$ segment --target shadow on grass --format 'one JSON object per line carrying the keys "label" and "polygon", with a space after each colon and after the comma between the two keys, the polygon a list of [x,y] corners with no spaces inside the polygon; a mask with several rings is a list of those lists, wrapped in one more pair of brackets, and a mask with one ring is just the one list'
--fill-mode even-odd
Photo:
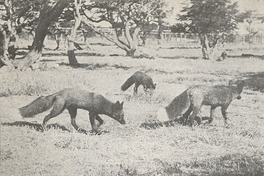
{"label": "shadow on grass", "polygon": [[131,68],[132,67],[121,66],[116,64],[114,65],[110,65],[105,63],[105,64],[80,64],[73,66],[69,65],[71,64],[66,63],[62,63],[58,65],[73,67],[71,68],[82,68],[90,70],[94,70],[108,67],[109,68],[122,69],[127,70]]}
{"label": "shadow on grass", "polygon": [[[64,51],[56,51],[58,52],[47,53],[43,53],[42,56],[48,57],[57,56],[67,56],[67,53]],[[75,56],[105,56],[104,54],[96,53],[86,52],[82,52],[80,53],[75,53]]]}
{"label": "shadow on grass", "polygon": [[[40,132],[44,132],[42,125],[34,123],[22,121],[15,121],[17,122],[7,123],[3,123],[0,125],[7,126],[11,126],[26,127],[30,127],[28,128],[33,129]],[[101,130],[97,132],[89,131],[82,129],[81,130],[80,128],[79,133],[94,135],[100,135],[105,134],[110,132],[106,130]],[[63,131],[71,132],[70,130],[63,126],[58,124],[50,124],[46,126],[47,130],[52,129],[59,129]]]}
{"label": "shadow on grass", "polygon": [[166,47],[159,47],[159,49],[199,49],[202,47],[200,46],[177,46],[173,47],[175,46],[171,47],[170,46],[168,47],[164,46]]}
{"label": "shadow on grass", "polygon": [[[190,127],[190,120],[187,121],[187,124],[184,124],[184,120],[181,116],[181,118],[170,121],[165,122],[151,121],[142,123],[140,126],[142,128],[148,129],[148,130],[152,129],[156,129],[162,127],[173,127],[177,125],[189,125]],[[194,125],[196,125],[201,124],[199,117],[195,117]],[[204,120],[209,120],[209,117],[201,117],[203,121]]]}
{"label": "shadow on grass", "polygon": [[[34,123],[22,121],[15,121],[17,122],[7,123],[2,123],[3,126],[12,126],[25,127],[29,127],[30,129],[34,129],[34,130],[42,132],[44,131],[42,125]],[[47,125],[47,129],[59,129],[63,131],[71,132],[70,130],[65,127],[61,125],[55,124],[49,124],[51,125]]]}
{"label": "shadow on grass", "polygon": [[189,168],[189,169],[193,170],[191,174],[194,174],[200,171],[200,174],[208,175],[239,175],[243,176],[254,175],[259,176],[264,174],[264,171],[263,166],[264,162],[261,159],[261,157],[253,156],[248,156],[241,154],[227,154],[229,155],[222,156],[218,158],[214,158],[206,160],[197,161],[193,161],[190,163],[184,165],[183,167]]}
{"label": "shadow on grass", "polygon": [[251,58],[249,57],[254,58],[264,59],[264,55],[260,55],[250,54],[244,54],[240,55],[228,55],[228,57],[233,58]]}
{"label": "shadow on grass", "polygon": [[[201,175],[228,176],[226,175],[239,176],[262,176],[264,173],[263,165],[264,163],[261,158],[261,156],[248,156],[243,154],[237,153],[239,154],[228,154],[223,156],[217,157],[213,157],[205,159],[201,157],[192,160],[187,162],[186,161],[182,162],[176,162],[172,163],[156,158],[152,161],[155,163],[155,170],[144,173],[139,174],[138,168],[128,167],[123,167],[121,164],[119,170],[120,170],[118,175],[129,175],[138,176],[161,175],[188,175],[192,176]],[[177,156],[177,154],[174,155]]]}
{"label": "shadow on grass", "polygon": [[245,80],[245,85],[250,89],[254,91],[259,91],[264,92],[264,72],[260,72],[256,73],[252,72],[250,72],[243,75],[245,77],[244,82]]}
{"label": "shadow on grass", "polygon": [[[162,173],[162,175],[175,175],[173,174],[180,175],[214,175],[219,176],[230,175],[245,176],[254,175],[259,176],[264,174],[263,164],[264,164],[260,157],[252,156],[248,156],[241,154],[230,154],[223,156],[214,158],[206,159],[200,158],[187,162],[182,163],[180,162],[172,163],[168,163],[159,159],[154,159],[157,166],[159,174]],[[142,174],[145,175],[155,175],[155,172],[150,173]]]}
{"label": "shadow on grass", "polygon": [[167,56],[161,57],[159,58],[168,59],[186,59],[195,60],[200,59],[200,57],[192,56],[183,56],[177,55],[179,56]]}

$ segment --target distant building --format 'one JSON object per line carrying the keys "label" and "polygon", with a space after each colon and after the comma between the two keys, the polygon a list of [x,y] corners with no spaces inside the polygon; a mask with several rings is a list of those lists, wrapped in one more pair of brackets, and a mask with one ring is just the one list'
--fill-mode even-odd
{"label": "distant building", "polygon": [[239,28],[235,31],[239,34],[254,34],[252,33],[260,34],[264,34],[264,13],[260,14],[258,13],[254,13],[253,11],[252,17],[250,19],[246,19],[244,22],[244,23],[239,24],[238,26]]}

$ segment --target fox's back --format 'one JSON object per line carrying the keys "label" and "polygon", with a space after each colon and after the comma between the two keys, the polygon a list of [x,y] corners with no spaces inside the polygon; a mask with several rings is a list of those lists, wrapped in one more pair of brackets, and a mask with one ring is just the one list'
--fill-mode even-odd
{"label": "fox's back", "polygon": [[146,74],[142,72],[139,71],[137,72],[133,75],[134,79],[134,80],[136,83],[148,86],[152,86],[153,85],[153,81],[151,77]]}
{"label": "fox's back", "polygon": [[100,110],[104,104],[108,102],[102,95],[84,90],[80,89],[76,89],[70,88],[69,89],[65,89],[57,93],[57,97],[58,97],[65,101],[65,106],[74,106],[80,108],[89,110],[100,111]]}
{"label": "fox's back", "polygon": [[203,105],[211,105],[218,106],[227,105],[232,101],[233,97],[231,88],[227,86],[217,85],[219,86],[212,86],[196,85],[198,86],[194,86],[188,89],[188,93],[193,101],[197,101],[202,102]]}

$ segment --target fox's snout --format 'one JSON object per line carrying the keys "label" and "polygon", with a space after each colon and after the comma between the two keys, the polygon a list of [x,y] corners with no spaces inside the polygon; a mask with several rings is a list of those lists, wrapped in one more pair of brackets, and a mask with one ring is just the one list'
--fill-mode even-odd
{"label": "fox's snout", "polygon": [[120,121],[121,124],[124,125],[126,124],[125,120]]}
{"label": "fox's snout", "polygon": [[239,94],[239,97],[238,95],[236,99],[240,100],[242,98]]}

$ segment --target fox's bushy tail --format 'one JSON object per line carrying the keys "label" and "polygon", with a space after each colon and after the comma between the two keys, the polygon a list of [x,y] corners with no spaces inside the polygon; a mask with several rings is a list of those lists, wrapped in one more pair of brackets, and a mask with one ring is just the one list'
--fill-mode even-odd
{"label": "fox's bushy tail", "polygon": [[189,96],[187,90],[185,91],[173,99],[171,103],[166,107],[167,111],[168,111],[174,115],[174,117],[177,117],[178,116],[189,108],[191,104]]}
{"label": "fox's bushy tail", "polygon": [[129,77],[121,87],[121,90],[124,91],[128,89],[129,87],[133,85],[135,81],[134,80],[133,75],[130,77]]}
{"label": "fox's bushy tail", "polygon": [[35,115],[43,112],[49,109],[50,109],[54,102],[54,100],[57,98],[53,95],[48,95],[50,96],[42,96],[38,98],[26,106],[19,108],[20,114],[24,117],[31,117]]}
{"label": "fox's bushy tail", "polygon": [[160,108],[157,113],[157,119],[162,122],[171,120],[175,120],[178,116],[189,108],[191,103],[188,94],[187,90],[185,91],[173,99],[169,105],[165,107]]}

